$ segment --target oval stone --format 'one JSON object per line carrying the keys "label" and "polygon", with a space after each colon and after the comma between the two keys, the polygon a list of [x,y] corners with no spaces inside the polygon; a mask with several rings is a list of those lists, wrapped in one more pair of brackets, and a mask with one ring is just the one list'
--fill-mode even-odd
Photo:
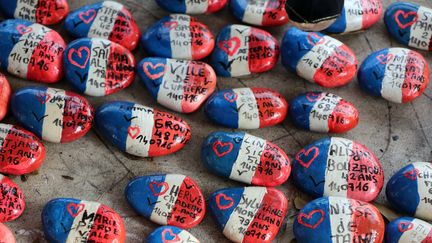
{"label": "oval stone", "polygon": [[325,197],[314,200],[301,209],[297,217],[294,221],[294,225],[293,229],[297,242],[302,243],[321,243],[344,242],[360,242],[381,243],[384,238],[384,232],[385,224],[380,212],[371,204],[356,200],[339,197]]}
{"label": "oval stone", "polygon": [[189,125],[182,119],[169,113],[161,111],[134,103],[122,101],[104,103],[96,112],[95,125],[99,132],[110,142],[116,146],[122,151],[136,156],[145,157],[152,157],[161,156],[173,153],[183,148],[191,138],[191,131]]}
{"label": "oval stone", "polygon": [[105,205],[100,203],[70,198],[57,198],[48,202],[44,207],[42,213],[42,221],[45,237],[50,242],[124,242],[126,238],[126,231],[122,219],[119,214],[112,209]]}
{"label": "oval stone", "polygon": [[238,89],[223,90],[215,93],[210,97],[205,106],[205,113],[210,120],[220,125],[232,128],[247,129],[255,129],[275,125],[282,122],[286,117],[288,110],[288,104],[281,94],[271,89],[265,88],[236,88]]}
{"label": "oval stone", "polygon": [[201,157],[204,164],[210,171],[220,176],[245,183],[260,186],[277,186],[283,183],[288,179],[291,170],[289,158],[281,148],[274,144],[261,138],[242,132],[220,132],[212,132],[203,142],[201,150]]}
{"label": "oval stone", "polygon": [[84,38],[71,42],[64,53],[64,63],[66,79],[80,92],[92,96],[106,96],[120,91],[126,88],[134,81],[136,64],[135,59],[131,52],[127,49],[119,44],[105,39],[97,38]]}
{"label": "oval stone", "polygon": [[285,9],[285,4],[286,0],[261,0],[257,1],[237,0],[231,0],[230,5],[231,11],[236,18],[245,23],[253,25],[262,26],[278,26],[286,24],[289,20],[288,14]]}
{"label": "oval stone", "polygon": [[38,23],[44,25],[51,25],[56,24],[60,22],[66,17],[69,12],[69,6],[66,0],[31,0],[33,1],[25,0],[0,0],[0,11],[8,18],[12,18],[21,19],[29,21]]}
{"label": "oval stone", "polygon": [[205,101],[214,91],[216,87],[216,75],[212,67],[204,62],[183,60],[164,58],[150,57],[152,58],[145,58],[139,63],[138,74],[154,99],[160,104],[172,110],[183,113],[189,113],[197,111]]}
{"label": "oval stone", "polygon": [[141,38],[141,42],[144,49],[150,56],[164,57],[171,58],[193,60],[197,60],[205,58],[213,51],[215,43],[213,34],[207,26],[197,20],[196,18],[181,14],[173,14],[164,17],[147,29]]}
{"label": "oval stone", "polygon": [[382,4],[382,0],[345,0],[343,9],[341,14],[335,22],[329,27],[324,31],[331,33],[339,34],[340,33],[346,33],[364,30],[369,28],[378,22],[382,15],[383,9]]}
{"label": "oval stone", "polygon": [[430,75],[429,66],[427,62],[420,53],[404,48],[387,48],[373,53],[365,59],[359,69],[358,76],[358,80],[361,88],[368,93],[374,96],[381,97],[389,101],[397,103],[404,103],[412,101],[418,97],[424,92],[428,85],[430,80]]}
{"label": "oval stone", "polygon": [[187,231],[183,229],[173,226],[161,226],[155,230],[146,238],[146,242],[149,243],[172,243],[176,242],[181,243],[200,243],[200,241],[190,233]]}
{"label": "oval stone", "polygon": [[4,75],[0,73],[0,122],[6,115],[9,107],[9,103],[11,94],[11,88],[8,81]]}
{"label": "oval stone", "polygon": [[208,14],[216,12],[221,10],[227,4],[228,0],[201,0],[197,1],[183,0],[156,0],[156,2],[159,6],[165,10],[173,13],[190,14]]}
{"label": "oval stone", "polygon": [[269,33],[260,29],[243,25],[228,25],[221,30],[217,37],[215,49],[211,57],[211,64],[219,76],[226,77],[240,77],[252,74],[265,72],[271,70],[276,64],[279,58],[279,41]]}
{"label": "oval stone", "polygon": [[61,143],[70,142],[78,139],[85,135],[90,129],[92,125],[94,113],[93,108],[89,102],[83,97],[72,92],[59,89],[44,87],[28,87],[17,90],[11,97],[11,110],[15,118],[26,128],[34,133],[40,138],[46,141],[56,143]]}
{"label": "oval stone", "polygon": [[422,220],[410,217],[401,217],[396,219],[389,223],[386,227],[385,239],[385,243],[409,243],[413,242],[428,243],[432,242],[432,225]]}
{"label": "oval stone", "polygon": [[356,127],[359,120],[359,112],[355,106],[351,103],[334,94],[325,92],[307,92],[296,97],[290,102],[289,113],[291,120],[295,125],[296,127],[311,131],[327,133],[344,133]]}
{"label": "oval stone", "polygon": [[16,243],[16,240],[14,235],[10,230],[5,224],[0,223],[0,239],[1,239],[3,243]]}
{"label": "oval stone", "polygon": [[26,204],[24,195],[20,188],[11,180],[7,177],[0,174],[0,196],[1,194],[0,201],[0,222],[7,222],[12,221],[18,218],[23,213]]}
{"label": "oval stone", "polygon": [[0,23],[0,45],[2,48],[0,55],[0,67],[11,74],[21,78],[44,83],[51,83],[58,82],[62,77],[63,71],[62,58],[66,45],[63,39],[57,32],[42,25],[23,20],[6,20]]}
{"label": "oval stone", "polygon": [[386,195],[389,202],[394,208],[405,213],[418,218],[430,221],[432,220],[432,198],[431,194],[432,190],[432,185],[430,182],[430,178],[432,178],[432,164],[428,162],[415,162],[404,167],[394,174],[388,182],[386,188]]}
{"label": "oval stone", "polygon": [[157,224],[175,226],[182,228],[191,228],[197,226],[204,218],[206,209],[205,200],[200,188],[194,180],[187,176],[176,174],[162,174],[158,175],[151,175],[136,178],[130,181],[125,190],[125,195],[128,202],[134,209],[139,214],[152,221]]}
{"label": "oval stone", "polygon": [[341,42],[329,36],[316,32],[305,32],[293,26],[286,32],[282,42],[282,63],[286,69],[295,73],[306,80],[324,87],[330,88],[344,86],[354,79],[357,69],[358,62],[354,52],[347,46]]}
{"label": "oval stone", "polygon": [[130,50],[135,49],[138,43],[140,32],[135,20],[130,12],[125,7],[125,6],[117,2],[111,1],[104,1],[84,6],[70,13],[67,17],[64,24],[65,28],[73,37],[78,38],[86,37],[95,38],[104,38],[119,44]]}
{"label": "oval stone", "polygon": [[381,164],[376,156],[367,148],[363,145],[344,138],[332,137],[318,140],[306,146],[296,154],[292,167],[294,173],[292,173],[295,184],[303,191],[314,197],[331,196],[337,196],[350,198],[369,202],[375,199],[380,193],[384,183],[384,173]]}
{"label": "oval stone", "polygon": [[233,242],[239,243],[246,242],[271,242],[276,236],[283,223],[284,218],[287,212],[288,204],[288,200],[282,192],[274,188],[258,187],[243,187],[239,188],[230,188],[217,190],[211,196],[209,200],[209,209],[213,216],[219,228],[227,238]]}
{"label": "oval stone", "polygon": [[432,50],[432,48],[430,44],[432,35],[432,21],[430,16],[432,16],[432,9],[412,3],[406,2],[393,2],[386,10],[384,16],[384,21],[388,31],[392,37],[402,44],[422,50]]}

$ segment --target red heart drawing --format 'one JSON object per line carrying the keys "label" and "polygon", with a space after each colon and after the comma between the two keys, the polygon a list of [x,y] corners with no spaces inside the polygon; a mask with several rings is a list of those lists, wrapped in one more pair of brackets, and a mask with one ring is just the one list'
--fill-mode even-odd
{"label": "red heart drawing", "polygon": [[237,53],[237,52],[241,45],[241,41],[240,41],[239,37],[233,37],[229,39],[228,40],[219,42],[218,46],[221,49],[225,52],[230,56],[232,56]]}
{"label": "red heart drawing", "polygon": [[[169,188],[169,184],[167,182],[163,182],[151,181],[149,184],[149,186],[154,196],[159,196],[164,194]],[[160,188],[160,192],[156,192],[159,190]]]}
{"label": "red heart drawing", "polygon": [[308,92],[306,95],[306,99],[311,102],[315,102],[320,99],[321,94],[312,92]]}
{"label": "red heart drawing", "polygon": [[310,32],[309,34],[308,32],[307,38],[307,42],[308,40],[309,44],[313,46],[321,44],[325,41],[324,37],[320,36],[316,33],[314,32]]}
{"label": "red heart drawing", "polygon": [[[166,70],[166,65],[162,63],[159,63],[155,65],[153,63],[149,62],[144,62],[143,64],[143,68],[144,72],[150,79],[154,80],[159,78],[163,76]],[[152,72],[161,67],[164,69],[159,72],[153,73]],[[151,70],[148,69],[150,68]]]}
{"label": "red heart drawing", "polygon": [[[318,148],[314,146],[314,147],[309,148],[306,152],[305,149],[303,149],[298,153],[296,155],[296,159],[303,167],[308,168],[315,159],[319,154],[319,148]],[[313,156],[307,162],[303,161],[304,160],[300,157],[303,155],[306,157],[308,157],[311,152],[313,152]]]}
{"label": "red heart drawing", "polygon": [[80,203],[81,204],[70,203],[66,206],[67,208],[67,210],[70,215],[74,218],[81,212],[84,210],[85,206],[84,204]]}
{"label": "red heart drawing", "polygon": [[[222,143],[222,142],[218,140],[219,141],[214,142],[212,148],[214,152],[218,157],[222,157],[231,152],[233,148],[233,144],[230,142]],[[225,151],[224,147],[225,148],[228,147]]]}
{"label": "red heart drawing", "polygon": [[32,28],[30,27],[28,27],[24,25],[21,24],[17,26],[16,29],[21,35],[23,35],[32,31]]}
{"label": "red heart drawing", "polygon": [[[316,209],[307,214],[303,213],[300,213],[297,218],[297,222],[300,224],[312,229],[314,229],[319,225],[321,224],[324,219],[324,215],[325,215],[324,211],[321,209]],[[313,217],[314,213],[315,214],[317,213],[321,214],[321,216],[319,220],[313,224],[310,221],[309,223],[304,221],[304,219],[309,220]]]}
{"label": "red heart drawing", "polygon": [[413,223],[409,222],[401,222],[398,224],[398,228],[399,232],[403,233],[404,232],[411,230],[413,227],[414,226]]}
{"label": "red heart drawing", "polygon": [[[81,47],[77,49],[71,48],[68,53],[68,59],[72,65],[76,66],[82,69],[86,67],[87,64],[90,57],[90,50],[88,47],[84,46]],[[77,62],[82,62],[82,60],[75,60],[74,57],[74,53],[80,59],[82,59],[84,54],[82,53],[85,52],[85,58],[83,63],[81,64]]]}
{"label": "red heart drawing", "polygon": [[170,22],[166,22],[162,25],[170,30],[175,29],[177,27],[178,27],[179,24],[178,21],[168,21]]}
{"label": "red heart drawing", "polygon": [[[164,229],[162,232],[162,242],[165,243],[170,243],[181,242],[181,240],[179,236],[173,233],[174,232],[170,229]],[[169,239],[165,238],[168,236],[174,239]]]}
{"label": "red heart drawing", "polygon": [[42,92],[40,93],[36,96],[36,97],[39,102],[43,105],[48,101],[51,99],[51,95],[47,93]]}
{"label": "red heart drawing", "polygon": [[[400,28],[404,29],[412,25],[417,21],[418,17],[418,16],[417,12],[412,11],[408,12],[406,12],[402,10],[398,10],[395,14],[394,17],[396,22]],[[404,24],[401,23],[399,19],[399,17],[401,14],[405,22],[409,17],[413,16],[413,19],[410,21]]]}
{"label": "red heart drawing", "polygon": [[[224,210],[231,208],[233,206],[234,202],[233,198],[230,197],[222,193],[220,193],[214,198],[216,199],[216,203],[219,209]],[[223,200],[221,204],[221,199]]]}
{"label": "red heart drawing", "polygon": [[226,100],[231,103],[232,103],[237,100],[238,96],[237,93],[233,92],[227,92],[223,94],[225,95],[224,96],[225,100]]}
{"label": "red heart drawing", "polygon": [[412,169],[411,170],[406,172],[402,175],[405,175],[403,176],[411,180],[416,180],[419,173],[419,170],[414,168]]}
{"label": "red heart drawing", "polygon": [[128,135],[133,139],[135,139],[140,133],[141,132],[139,127],[137,126],[130,126],[128,129]]}
{"label": "red heart drawing", "polygon": [[385,65],[386,64],[393,59],[393,54],[389,53],[386,54],[388,55],[381,54],[377,56],[376,57],[376,58],[380,63]]}
{"label": "red heart drawing", "polygon": [[86,24],[88,24],[95,18],[97,14],[96,10],[92,9],[90,9],[84,12],[79,13],[79,15],[78,15],[81,20]]}

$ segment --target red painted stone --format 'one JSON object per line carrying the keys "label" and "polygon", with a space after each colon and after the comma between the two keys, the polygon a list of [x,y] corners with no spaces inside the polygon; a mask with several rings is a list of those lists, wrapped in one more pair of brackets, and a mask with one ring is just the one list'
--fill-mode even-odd
{"label": "red painted stone", "polygon": [[4,224],[0,223],[0,242],[3,243],[14,243],[16,242],[14,234],[12,233],[8,227]]}
{"label": "red painted stone", "polygon": [[4,118],[7,112],[10,98],[11,93],[11,89],[9,84],[6,78],[3,74],[0,74],[0,121]]}
{"label": "red painted stone", "polygon": [[6,176],[0,175],[0,222],[8,222],[17,219],[23,212],[25,208],[25,202],[24,195],[20,188],[12,181]]}

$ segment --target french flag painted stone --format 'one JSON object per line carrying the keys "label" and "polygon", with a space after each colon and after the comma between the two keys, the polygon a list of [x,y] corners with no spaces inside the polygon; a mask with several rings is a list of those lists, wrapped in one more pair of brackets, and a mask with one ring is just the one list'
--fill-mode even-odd
{"label": "french flag painted stone", "polygon": [[196,111],[215,90],[217,78],[215,73],[212,67],[204,62],[184,60],[164,58],[151,57],[145,58],[138,64],[138,73],[141,79],[155,100],[162,105],[177,112],[188,113]]}
{"label": "french flag painted stone", "polygon": [[140,31],[132,15],[125,7],[125,6],[117,2],[111,1],[102,1],[102,2],[91,4],[80,8],[70,13],[65,20],[65,28],[73,37],[78,38],[86,37],[95,38],[101,38],[110,40],[119,44],[130,50],[135,49],[139,41]]}
{"label": "french flag painted stone", "polygon": [[161,226],[155,230],[146,238],[146,242],[149,243],[200,243],[200,241],[190,233],[187,231],[183,229],[173,226]]}
{"label": "french flag painted stone", "polygon": [[423,93],[429,84],[430,78],[430,73],[429,66],[427,62],[420,53],[404,48],[388,48],[373,53],[366,58],[359,69],[358,76],[358,80],[361,88],[373,96],[382,97],[389,101],[397,103],[404,103],[412,101]]}
{"label": "french flag painted stone", "polygon": [[9,107],[9,103],[11,94],[11,88],[8,81],[4,75],[0,73],[0,122],[6,115]]}
{"label": "french flag painted stone", "polygon": [[332,137],[318,140],[306,146],[296,154],[292,167],[293,171],[292,175],[295,183],[301,190],[315,197],[330,196],[337,196],[350,198],[360,200],[367,202],[374,200],[380,193],[384,183],[384,173],[381,164],[375,155],[368,149],[364,146],[356,142],[344,138]]}
{"label": "french flag painted stone", "polygon": [[99,132],[110,142],[116,146],[122,151],[136,156],[145,157],[152,157],[161,156],[173,153],[184,147],[191,137],[191,131],[189,125],[182,119],[169,113],[161,111],[134,103],[122,101],[115,101],[106,103],[98,108],[96,112],[95,125]]}
{"label": "french flag painted stone", "polygon": [[216,12],[222,9],[227,4],[228,0],[171,0],[156,0],[156,2],[159,6],[167,11],[175,13],[188,14],[208,14]]}
{"label": "french flag painted stone", "polygon": [[293,26],[286,32],[282,42],[282,64],[290,71],[294,72],[301,77],[320,86],[330,88],[343,86],[353,80],[356,74],[358,62],[354,52],[347,46],[341,42],[329,36],[316,32],[305,32]]}
{"label": "french flag painted stone", "polygon": [[415,162],[404,167],[393,175],[387,184],[386,189],[386,193],[387,199],[392,206],[398,210],[421,219],[432,221],[432,185],[431,181],[432,175],[432,164],[428,162]]}
{"label": "french flag painted stone", "polygon": [[279,58],[279,41],[269,33],[260,29],[244,25],[228,25],[221,30],[217,37],[215,49],[211,57],[211,64],[219,76],[226,77],[237,77],[246,76],[252,74],[265,72],[272,69],[276,64]]}
{"label": "french flag painted stone", "polygon": [[66,17],[69,12],[69,6],[66,0],[0,0],[0,10],[6,17],[11,18],[21,19],[29,21],[38,23],[44,25],[51,25],[56,24],[60,22]]}
{"label": "french flag painted stone", "polygon": [[0,23],[0,47],[2,51],[0,55],[0,67],[11,74],[21,78],[44,83],[52,83],[57,82],[61,79],[63,72],[63,60],[62,58],[66,45],[61,36],[55,31],[42,25],[23,20],[6,20]]}
{"label": "french flag painted stone", "polygon": [[289,115],[294,124],[298,127],[307,130],[328,133],[344,133],[352,129],[357,126],[359,119],[359,112],[355,106],[351,103],[334,94],[325,92],[307,92],[296,97],[290,102]]}
{"label": "french flag painted stone", "polygon": [[212,132],[205,140],[202,145],[201,152],[201,157],[204,164],[209,170],[220,176],[245,183],[260,186],[276,186],[282,184],[288,179],[291,169],[289,159],[283,150],[276,145],[264,139],[242,132]]}
{"label": "french flag painted stone", "polygon": [[388,7],[384,15],[384,19],[387,29],[391,36],[401,43],[408,46],[423,50],[432,50],[432,13],[432,9],[412,3],[406,2],[395,2]]}
{"label": "french flag painted stone", "polygon": [[243,187],[239,188],[235,188],[221,189],[213,193],[209,200],[209,209],[215,219],[218,226],[226,237],[233,242],[239,243],[256,242],[271,242],[276,236],[283,223],[284,218],[287,212],[288,204],[288,200],[282,192],[274,188],[258,187]]}
{"label": "french flag painted stone", "polygon": [[215,93],[210,97],[205,106],[205,112],[208,118],[214,122],[223,126],[231,128],[248,129],[255,129],[275,125],[282,122],[286,117],[288,110],[288,104],[281,94],[271,89],[265,88],[239,88],[235,89],[223,90]]}
{"label": "french flag painted stone", "polygon": [[58,198],[50,201],[44,206],[42,213],[42,223],[46,240],[50,242],[104,242],[121,243],[125,241],[126,235],[126,231],[122,219],[119,214],[112,209],[105,205],[100,203],[70,198]]}
{"label": "french flag painted stone", "polygon": [[231,10],[234,16],[245,23],[260,26],[278,26],[286,24],[289,20],[288,14],[285,9],[285,4],[286,0],[254,0],[250,1],[246,0],[231,0],[230,4]]}
{"label": "french flag painted stone", "polygon": [[56,143],[64,143],[73,141],[78,139],[85,135],[90,129],[92,125],[94,113],[92,106],[85,98],[72,92],[59,89],[44,87],[27,87],[16,91],[12,96],[11,101],[11,109],[14,116],[23,126],[34,133],[40,138],[46,141]]}
{"label": "french flag painted stone", "polygon": [[382,0],[345,0],[343,9],[340,17],[329,27],[324,31],[331,33],[346,33],[368,29],[380,20],[383,10],[382,4]]}
{"label": "french flag painted stone", "polygon": [[151,175],[136,178],[129,182],[125,190],[125,195],[127,200],[137,213],[152,221],[157,224],[175,226],[182,228],[191,228],[197,226],[204,218],[206,209],[205,200],[200,188],[194,180],[187,176],[176,174],[162,174],[160,175]]}
{"label": "french flag painted stone", "polygon": [[117,92],[129,86],[134,81],[136,64],[135,59],[131,52],[127,49],[119,44],[105,39],[97,38],[85,38],[76,40],[69,44],[64,54],[64,67],[66,79],[80,92],[92,96],[106,96]]}
{"label": "french flag painted stone", "polygon": [[154,56],[172,58],[178,59],[197,60],[205,58],[213,51],[215,43],[214,36],[208,27],[195,18],[188,15],[178,14],[172,14],[163,18],[148,28],[141,38],[141,43],[148,55]]}
{"label": "french flag painted stone", "polygon": [[24,210],[26,205],[24,195],[20,188],[11,180],[7,177],[0,174],[0,222],[7,222],[12,221],[18,218],[22,214]]}
{"label": "french flag painted stone", "polygon": [[413,242],[424,243],[432,243],[432,225],[422,220],[410,217],[400,217],[389,223],[386,227],[385,239],[385,243],[409,243]]}
{"label": "french flag painted stone", "polygon": [[3,243],[16,243],[16,240],[14,235],[10,229],[4,224],[0,223],[0,239],[1,239]]}
{"label": "french flag painted stone", "polygon": [[385,224],[380,212],[371,204],[356,200],[339,197],[325,197],[314,200],[301,209],[297,217],[294,221],[293,229],[297,242],[302,243],[323,243],[346,242],[358,242],[381,243],[384,238],[384,232]]}

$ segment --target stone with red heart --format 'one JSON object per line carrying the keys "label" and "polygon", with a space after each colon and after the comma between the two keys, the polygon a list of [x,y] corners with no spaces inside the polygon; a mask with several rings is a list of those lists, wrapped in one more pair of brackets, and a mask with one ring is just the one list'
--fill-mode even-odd
{"label": "stone with red heart", "polygon": [[146,241],[148,243],[200,243],[200,241],[194,236],[189,232],[185,230],[178,227],[172,226],[161,226],[156,229],[151,233],[147,236]]}
{"label": "stone with red heart", "polygon": [[432,242],[432,225],[425,221],[416,218],[410,217],[399,217],[390,222],[386,227],[385,242],[388,243],[403,243],[416,242],[427,243]]}

